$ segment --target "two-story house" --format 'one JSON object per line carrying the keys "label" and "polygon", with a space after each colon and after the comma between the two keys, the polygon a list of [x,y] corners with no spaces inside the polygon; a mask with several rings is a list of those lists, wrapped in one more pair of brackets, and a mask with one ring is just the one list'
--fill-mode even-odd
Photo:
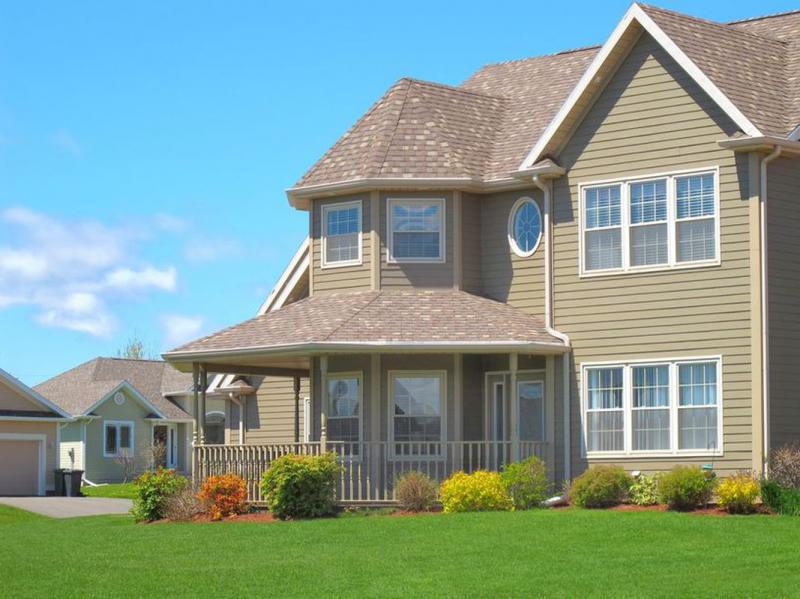
{"label": "two-story house", "polygon": [[[498,468],[508,461],[535,454],[546,460],[556,482],[569,479],[591,464],[613,462],[631,470],[660,471],[679,463],[710,464],[723,475],[742,469],[763,470],[769,449],[800,438],[797,292],[800,287],[800,196],[800,11],[728,23],[713,22],[634,3],[604,45],[488,65],[457,87],[405,78],[397,82],[287,193],[291,206],[309,213],[309,236],[257,317],[165,353],[165,359],[205,382],[210,372],[219,374],[215,389],[231,389],[226,445],[205,445],[201,392],[195,456],[196,475],[225,469],[245,473],[256,498],[255,482],[272,457],[288,451],[336,450],[345,466],[340,491],[342,500],[386,500],[397,474],[412,467],[440,478],[457,469]],[[249,397],[234,391],[244,384],[259,389]]]}

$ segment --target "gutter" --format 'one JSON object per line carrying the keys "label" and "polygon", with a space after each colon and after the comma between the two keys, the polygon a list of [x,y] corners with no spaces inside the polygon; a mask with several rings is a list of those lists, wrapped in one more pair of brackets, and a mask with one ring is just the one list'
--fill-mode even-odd
{"label": "gutter", "polygon": [[[547,332],[562,341],[567,348],[571,348],[571,342],[568,336],[553,328],[553,255],[552,232],[552,181],[544,181],[541,174],[535,174],[532,178],[534,185],[542,191],[544,199],[544,221],[543,225],[545,238],[545,324]],[[564,480],[571,480],[571,416],[570,385],[571,381],[570,372],[570,354],[569,350],[562,354],[562,378],[564,438]]]}
{"label": "gutter", "polygon": [[747,137],[729,138],[721,140],[717,143],[721,147],[737,151],[747,151],[751,152],[755,151],[768,152],[780,148],[783,153],[787,154],[800,155],[800,142],[785,138],[769,136],[759,136],[755,137]]}
{"label": "gutter", "polygon": [[762,159],[760,166],[760,234],[761,250],[760,254],[761,278],[760,282],[761,290],[762,367],[763,437],[763,466],[765,475],[768,467],[770,446],[770,419],[769,415],[770,399],[769,370],[769,313],[767,279],[768,262],[767,258],[768,242],[768,235],[766,206],[768,194],[767,178],[768,174],[768,164],[779,157],[783,151],[783,146],[777,145],[771,153]]}

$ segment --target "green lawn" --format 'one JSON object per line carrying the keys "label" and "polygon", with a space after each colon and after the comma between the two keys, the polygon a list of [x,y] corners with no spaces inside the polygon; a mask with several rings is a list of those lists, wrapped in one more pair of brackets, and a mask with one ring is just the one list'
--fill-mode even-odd
{"label": "green lawn", "polygon": [[308,597],[459,597],[604,596],[673,597],[784,596],[797,594],[800,584],[798,557],[800,518],[758,516],[722,517],[669,513],[555,510],[527,512],[401,517],[381,516],[280,523],[233,522],[229,523],[135,525],[129,517],[96,517],[66,520],[0,518],[1,596],[166,596],[170,595]]}
{"label": "green lawn", "polygon": [[84,495],[94,497],[123,498],[134,499],[134,483],[116,483],[114,484],[108,484],[96,487],[84,486],[81,490]]}

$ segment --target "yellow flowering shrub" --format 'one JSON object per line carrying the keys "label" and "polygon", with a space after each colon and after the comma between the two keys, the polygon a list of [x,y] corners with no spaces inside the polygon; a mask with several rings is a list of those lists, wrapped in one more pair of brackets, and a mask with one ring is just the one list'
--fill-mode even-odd
{"label": "yellow flowering shrub", "polygon": [[731,513],[747,513],[752,512],[755,508],[755,504],[759,496],[760,488],[759,483],[751,473],[747,472],[740,472],[723,480],[719,485],[717,489],[718,503]]}
{"label": "yellow flowering shrub", "polygon": [[462,471],[457,472],[441,484],[440,491],[440,499],[444,512],[497,511],[503,511],[512,509],[512,502],[499,473],[480,470],[468,475]]}

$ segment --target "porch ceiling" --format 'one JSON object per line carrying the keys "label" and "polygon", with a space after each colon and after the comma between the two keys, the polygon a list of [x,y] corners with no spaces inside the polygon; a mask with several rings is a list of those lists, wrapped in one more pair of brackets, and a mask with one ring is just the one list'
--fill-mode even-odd
{"label": "porch ceiling", "polygon": [[297,368],[308,368],[308,357],[321,354],[378,352],[385,353],[562,353],[568,349],[562,340],[549,332],[542,319],[506,304],[457,290],[415,290],[369,291],[316,295],[259,316],[184,345],[162,355],[166,360],[181,370],[189,369],[192,362]]}

